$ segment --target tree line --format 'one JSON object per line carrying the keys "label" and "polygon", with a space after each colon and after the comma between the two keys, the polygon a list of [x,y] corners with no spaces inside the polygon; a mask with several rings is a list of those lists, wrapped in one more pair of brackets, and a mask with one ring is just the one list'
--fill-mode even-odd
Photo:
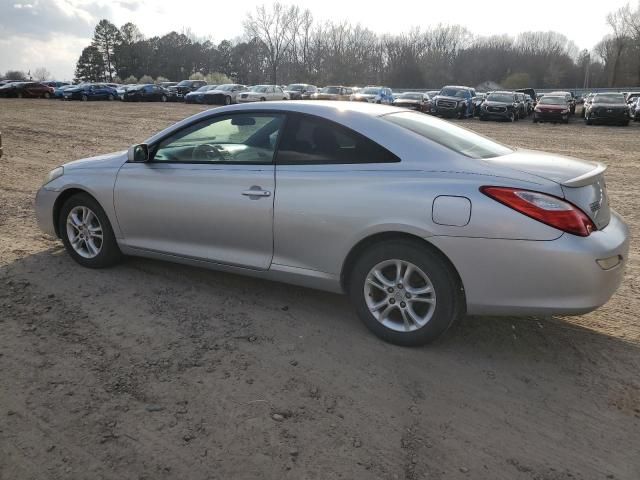
{"label": "tree line", "polygon": [[295,6],[276,3],[258,8],[243,21],[244,35],[237,41],[224,40],[218,43],[197,37],[188,31],[146,38],[134,23],[128,23],[119,28],[104,18],[97,24],[91,44],[84,48],[76,66],[76,81],[119,81],[129,83],[139,80],[180,80],[192,77],[207,77],[222,80],[231,79],[243,84],[306,82],[320,85],[333,84],[357,85],[382,84],[398,88],[436,88],[448,83],[476,85],[486,81],[496,82],[506,88],[535,87],[539,88],[610,87],[640,85],[640,3],[635,10],[628,5],[606,17],[611,32],[600,41],[592,52],[579,50],[565,35],[555,32],[524,32],[514,37],[504,35],[476,36],[464,27],[456,25],[439,25],[424,29],[417,27],[398,35],[378,34],[359,24],[315,20],[311,12]]}

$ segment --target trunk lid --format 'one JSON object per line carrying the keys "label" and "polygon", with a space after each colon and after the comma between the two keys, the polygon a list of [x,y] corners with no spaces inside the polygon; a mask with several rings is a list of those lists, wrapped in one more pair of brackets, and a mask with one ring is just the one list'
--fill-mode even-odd
{"label": "trunk lid", "polygon": [[486,160],[491,163],[536,176],[558,183],[561,187],[566,200],[580,208],[584,213],[590,217],[598,229],[606,227],[610,220],[610,210],[604,174],[606,166],[598,163],[585,161],[559,155],[523,150],[518,150],[511,154]]}

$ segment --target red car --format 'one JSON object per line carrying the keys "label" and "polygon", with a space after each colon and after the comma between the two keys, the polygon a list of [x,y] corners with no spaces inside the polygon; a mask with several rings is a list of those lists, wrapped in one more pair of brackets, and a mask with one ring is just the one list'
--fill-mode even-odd
{"label": "red car", "polygon": [[569,117],[571,108],[569,103],[564,96],[544,95],[538,102],[533,113],[533,123],[548,121],[555,122],[569,123]]}
{"label": "red car", "polygon": [[53,95],[54,89],[51,87],[38,82],[13,82],[0,87],[0,97],[27,98],[51,98]]}

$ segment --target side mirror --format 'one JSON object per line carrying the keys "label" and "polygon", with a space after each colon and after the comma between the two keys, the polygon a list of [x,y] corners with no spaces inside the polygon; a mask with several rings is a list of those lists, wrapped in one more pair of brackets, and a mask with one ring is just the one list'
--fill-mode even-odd
{"label": "side mirror", "polygon": [[147,144],[140,144],[131,146],[128,150],[128,162],[133,163],[144,163],[149,161],[149,148]]}

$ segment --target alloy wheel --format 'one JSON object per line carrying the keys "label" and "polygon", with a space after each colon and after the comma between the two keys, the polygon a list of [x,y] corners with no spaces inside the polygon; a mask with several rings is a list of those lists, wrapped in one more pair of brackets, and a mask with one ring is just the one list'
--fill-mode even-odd
{"label": "alloy wheel", "polygon": [[99,255],[103,244],[103,229],[97,216],[92,210],[85,206],[76,206],[68,213],[66,224],[66,230],[69,243],[76,253],[84,258],[91,259]]}
{"label": "alloy wheel", "polygon": [[428,276],[416,265],[408,261],[396,259],[390,259],[379,263],[372,268],[367,275],[364,286],[364,294],[366,303],[370,313],[376,320],[389,329],[400,332],[409,332],[417,330],[425,326],[433,316],[436,304],[436,294],[432,283]]}

